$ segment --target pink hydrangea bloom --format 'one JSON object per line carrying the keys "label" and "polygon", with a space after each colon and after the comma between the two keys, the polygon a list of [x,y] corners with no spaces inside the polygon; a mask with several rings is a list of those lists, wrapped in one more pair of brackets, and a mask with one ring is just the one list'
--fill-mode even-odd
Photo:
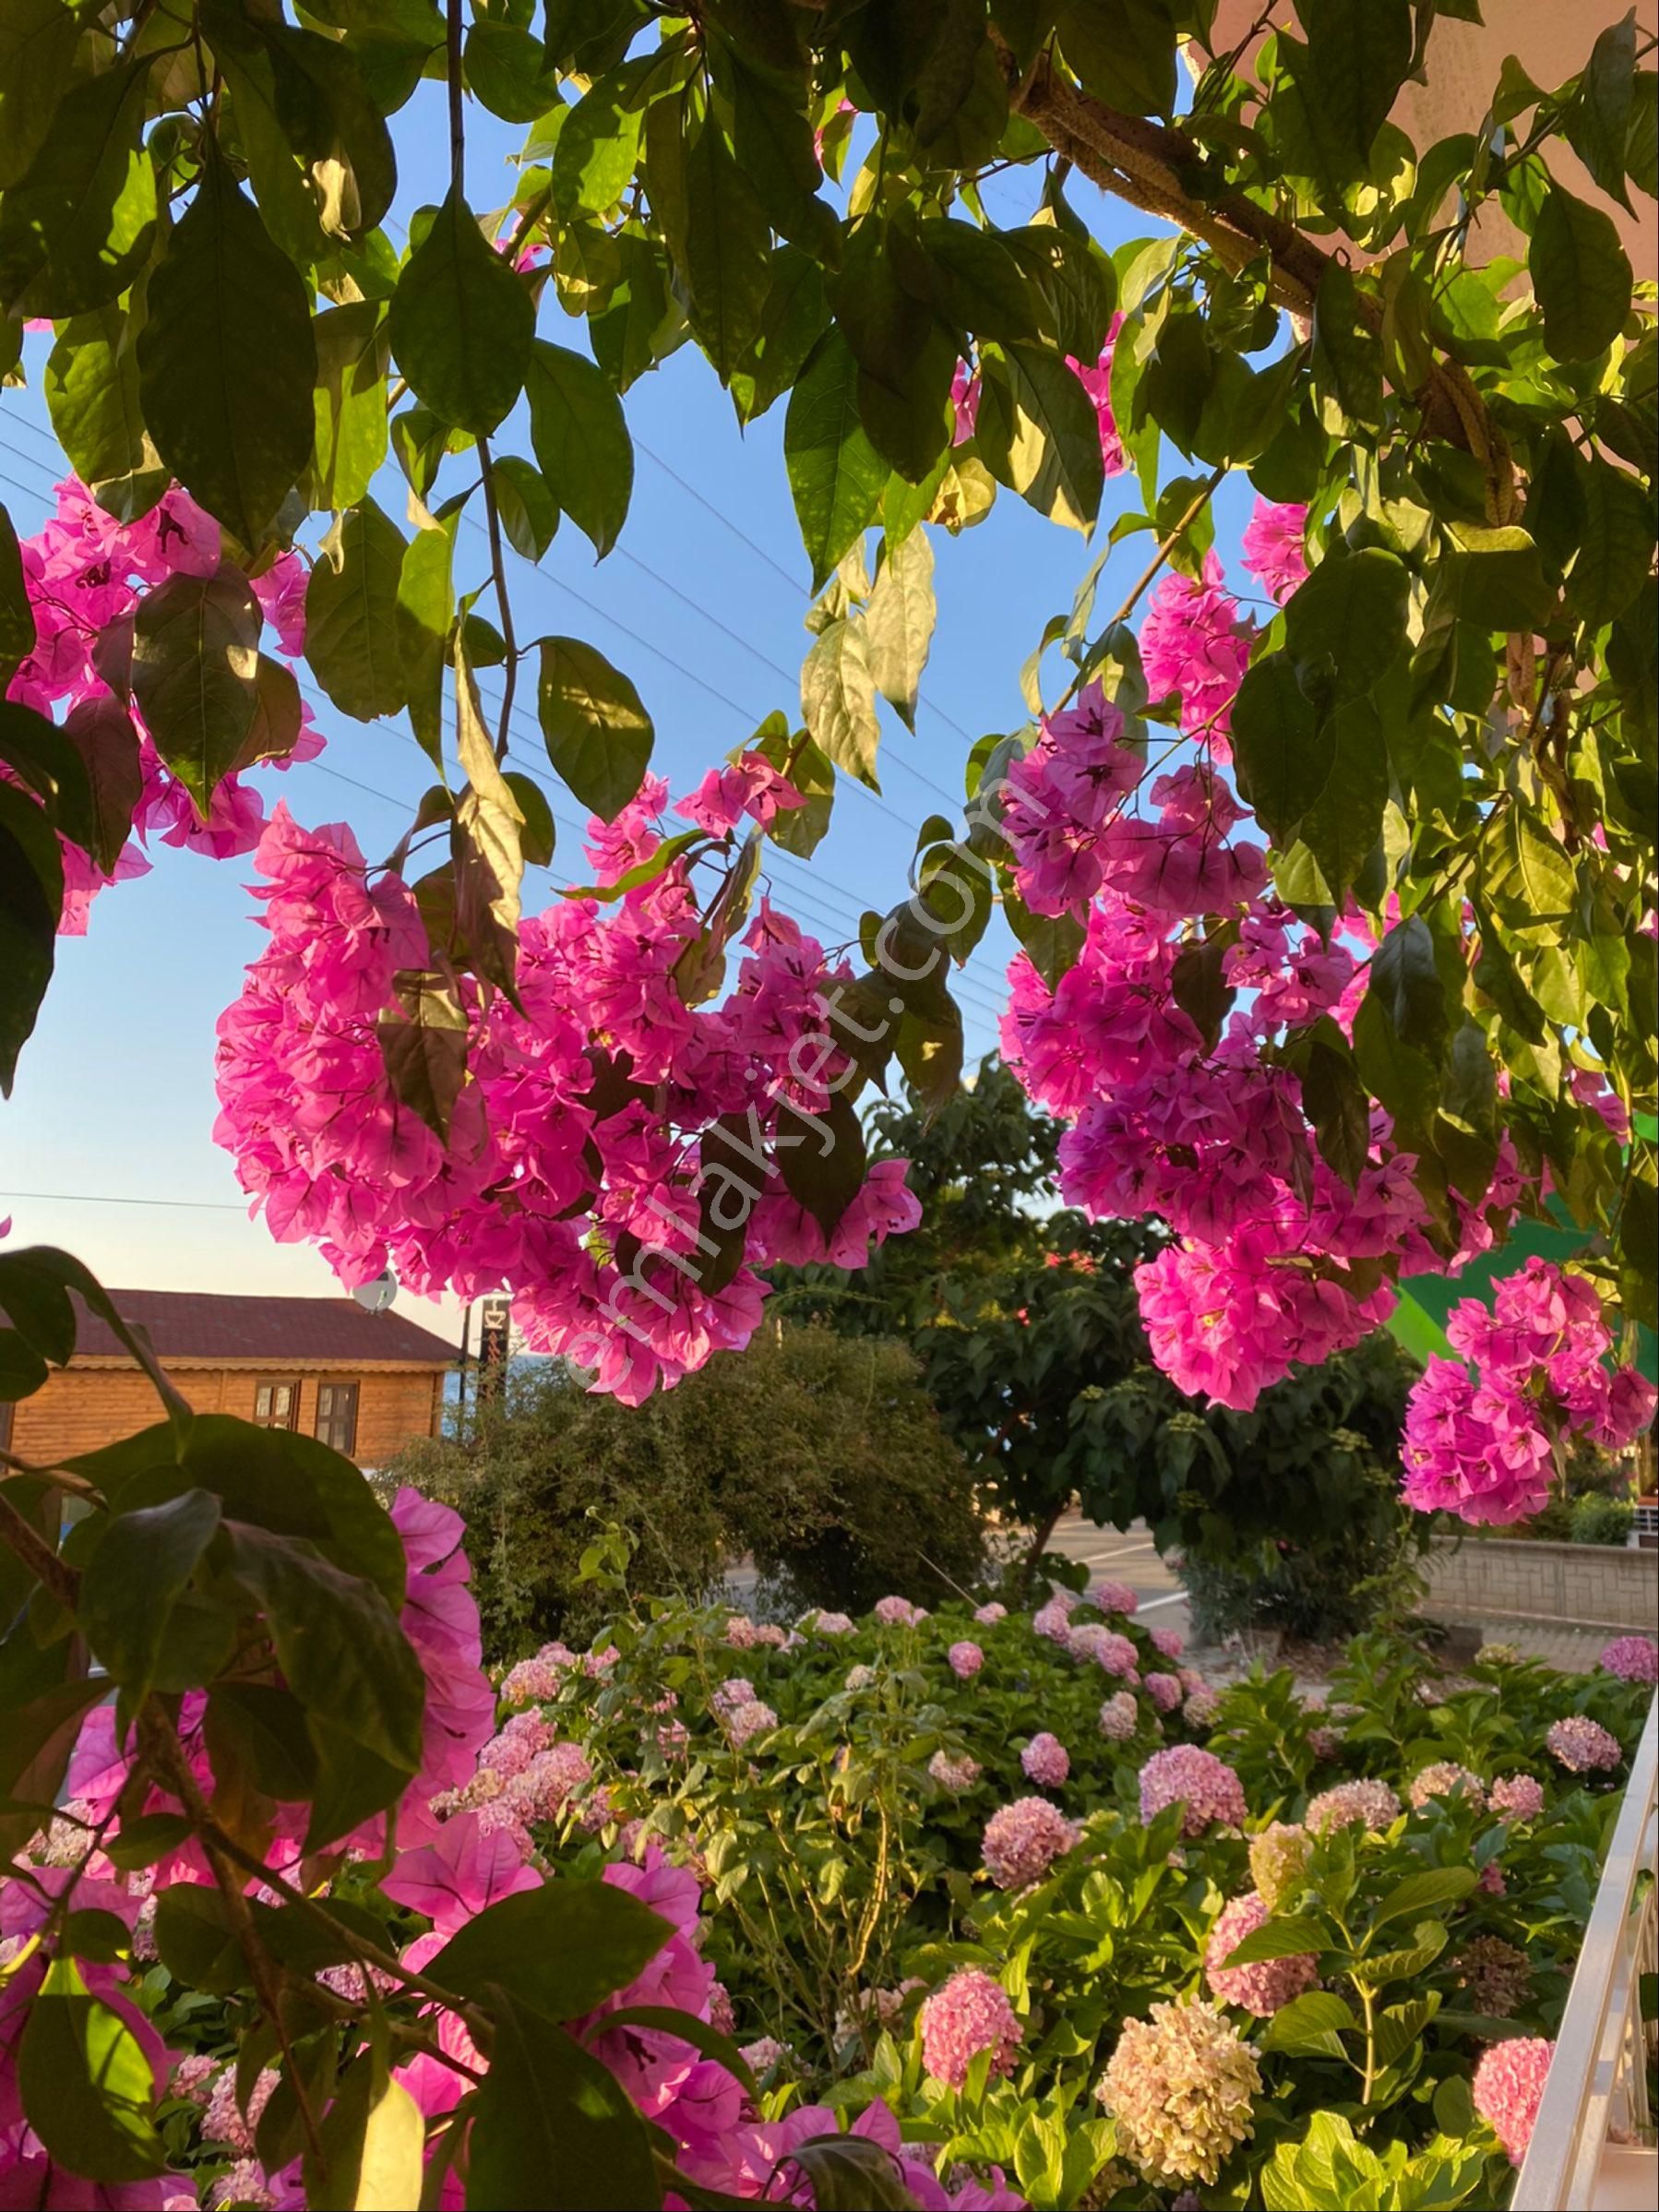
{"label": "pink hydrangea bloom", "polygon": [[1130,1681],[1139,1680],[1139,1652],[1129,1637],[1106,1629],[1102,1624],[1090,1624],[1072,1632],[1070,1641],[1077,1656],[1089,1657],[1107,1674]]}
{"label": "pink hydrangea bloom", "polygon": [[1585,1716],[1574,1715],[1553,1721],[1546,1734],[1546,1748],[1561,1765],[1577,1774],[1615,1769],[1622,1763],[1623,1753],[1617,1740],[1609,1731]]}
{"label": "pink hydrangea bloom", "polygon": [[1401,1815],[1401,1800],[1388,1784],[1379,1779],[1367,1777],[1343,1782],[1311,1799],[1305,1816],[1306,1825],[1316,1834],[1324,1834],[1337,1827],[1356,1823],[1377,1832],[1387,1828]]}
{"label": "pink hydrangea bloom", "polygon": [[987,1823],[982,1846],[985,1868],[998,1889],[1020,1888],[1044,1877],[1053,1863],[1074,1847],[1081,1832],[1045,1799],[1035,1796],[1020,1799],[997,1811]]}
{"label": "pink hydrangea bloom", "polygon": [[1024,2031],[1002,1986],[981,1969],[970,1967],[960,1970],[924,2002],[919,2014],[924,2063],[928,2074],[954,2090],[963,2087],[971,2063],[983,2051],[991,2052],[990,2078],[994,2080],[1009,2074]]}
{"label": "pink hydrangea bloom", "polygon": [[1600,1668],[1628,1681],[1650,1688],[1659,1684],[1659,1645],[1651,1638],[1630,1633],[1615,1639],[1605,1647],[1598,1661]]}
{"label": "pink hydrangea bloom", "polygon": [[1512,2038],[1494,2042],[1483,2054],[1471,2082],[1474,2110],[1492,2127],[1507,2158],[1518,2168],[1523,2159],[1534,2131],[1555,2048],[1553,2041],[1537,2038]]}
{"label": "pink hydrangea bloom", "polygon": [[969,1640],[954,1642],[949,1648],[947,1656],[951,1671],[959,1680],[969,1680],[980,1671],[984,1664],[984,1652],[978,1644]]}
{"label": "pink hydrangea bloom", "polygon": [[770,1705],[760,1700],[750,1700],[738,1704],[725,1716],[725,1729],[734,1749],[741,1750],[756,1738],[776,1728],[779,1716]]}
{"label": "pink hydrangea bloom", "polygon": [[1226,1963],[1231,1954],[1271,1917],[1267,1903],[1252,1890],[1229,1902],[1217,1919],[1205,1948],[1205,1977],[1213,1994],[1223,2003],[1235,2004],[1259,2016],[1268,2016],[1316,1984],[1318,1978],[1318,1955],[1302,1954],[1230,1967]]}
{"label": "pink hydrangea bloom", "polygon": [[1546,1795],[1542,1784],[1534,1777],[1522,1772],[1495,1779],[1489,1792],[1489,1810],[1510,1821],[1534,1820],[1545,1810]]}
{"label": "pink hydrangea bloom", "polygon": [[[1184,1720],[1195,1729],[1207,1729],[1212,1726],[1220,1712],[1222,1700],[1219,1692],[1209,1685],[1201,1683],[1187,1692],[1182,1709]],[[1315,1734],[1324,1734],[1330,1731],[1314,1731]]]}
{"label": "pink hydrangea bloom", "polygon": [[1185,1640],[1179,1632],[1166,1627],[1154,1626],[1148,1632],[1156,1650],[1164,1657],[1172,1661],[1179,1661],[1185,1648]]}
{"label": "pink hydrangea bloom", "polygon": [[1134,1694],[1128,1690],[1118,1692],[1103,1703],[1099,1715],[1099,1728],[1102,1737],[1111,1741],[1127,1741],[1134,1735],[1139,1724],[1139,1713]]}
{"label": "pink hydrangea bloom", "polygon": [[1164,1672],[1149,1672],[1144,1676],[1143,1686],[1161,1714],[1168,1714],[1181,1704],[1183,1695],[1182,1686],[1177,1677]]}
{"label": "pink hydrangea bloom", "polygon": [[1495,1857],[1486,1862],[1480,1871],[1477,1884],[1478,1889],[1484,1894],[1499,1896],[1507,1895],[1507,1883],[1500,1864]]}
{"label": "pink hydrangea bloom", "polygon": [[1439,1762],[1424,1768],[1412,1780],[1408,1789],[1409,1801],[1414,1809],[1420,1810],[1434,1798],[1462,1798],[1477,1806],[1485,1805],[1485,1788],[1480,1777],[1465,1767],[1454,1762]]}
{"label": "pink hydrangea bloom", "polygon": [[994,1601],[975,1608],[973,1616],[975,1621],[982,1626],[991,1626],[1007,1618],[1008,1608],[998,1602]]}
{"label": "pink hydrangea bloom", "polygon": [[977,1784],[983,1770],[980,1764],[968,1755],[953,1756],[941,1749],[934,1752],[928,1763],[928,1774],[949,1794],[956,1796],[964,1794]]}
{"label": "pink hydrangea bloom", "polygon": [[1063,1743],[1052,1732],[1043,1731],[1032,1738],[1020,1752],[1020,1764],[1026,1778],[1044,1788],[1057,1788],[1066,1782],[1069,1774],[1069,1756]]}
{"label": "pink hydrangea bloom", "polygon": [[1153,1753],[1140,1772],[1140,1801],[1142,1819],[1149,1822],[1171,1804],[1181,1801],[1186,1807],[1181,1832],[1187,1838],[1197,1838],[1211,1822],[1240,1827],[1248,1815],[1244,1788],[1236,1771],[1212,1753],[1197,1746],[1178,1745]]}
{"label": "pink hydrangea bloom", "polygon": [[815,1633],[837,1637],[854,1633],[854,1623],[849,1616],[841,1612],[822,1610],[812,1615],[810,1625]]}
{"label": "pink hydrangea bloom", "polygon": [[883,1626],[910,1627],[918,1624],[928,1617],[926,1609],[900,1596],[890,1595],[877,1600],[874,1608],[875,1617]]}
{"label": "pink hydrangea bloom", "polygon": [[1339,1731],[1329,1727],[1316,1726],[1309,1729],[1307,1739],[1308,1746],[1317,1761],[1328,1762],[1337,1757],[1343,1748],[1343,1739]]}
{"label": "pink hydrangea bloom", "polygon": [[1091,1584],[1088,1595],[1090,1602],[1102,1611],[1132,1615],[1138,1611],[1140,1601],[1137,1592],[1126,1584],[1109,1579],[1101,1579]]}

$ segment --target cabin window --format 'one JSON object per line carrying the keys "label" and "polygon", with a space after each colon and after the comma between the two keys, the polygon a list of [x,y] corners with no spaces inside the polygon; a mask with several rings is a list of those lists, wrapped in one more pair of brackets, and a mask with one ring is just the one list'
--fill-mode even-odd
{"label": "cabin window", "polygon": [[325,1382],[318,1385],[316,1417],[315,1432],[317,1438],[336,1451],[350,1457],[355,1451],[359,1387],[355,1382]]}
{"label": "cabin window", "polygon": [[256,1390],[254,1419],[257,1426],[292,1430],[297,1423],[300,1386],[298,1380],[278,1380],[257,1383]]}

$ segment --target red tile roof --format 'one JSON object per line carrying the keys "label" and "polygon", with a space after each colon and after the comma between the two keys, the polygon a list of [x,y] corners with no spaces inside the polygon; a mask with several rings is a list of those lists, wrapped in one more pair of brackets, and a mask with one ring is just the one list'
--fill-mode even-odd
{"label": "red tile roof", "polygon": [[[369,1313],[349,1297],[330,1298],[113,1289],[108,1296],[125,1320],[144,1325],[161,1359],[324,1361],[350,1367],[387,1363],[451,1365],[458,1359],[457,1346],[396,1312]],[[78,1304],[77,1355],[127,1357],[113,1331]]]}

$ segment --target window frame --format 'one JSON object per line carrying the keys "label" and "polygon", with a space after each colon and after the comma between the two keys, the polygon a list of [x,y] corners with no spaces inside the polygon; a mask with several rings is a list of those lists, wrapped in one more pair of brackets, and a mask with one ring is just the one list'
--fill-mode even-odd
{"label": "window frame", "polygon": [[[361,1381],[355,1378],[322,1379],[318,1380],[312,1429],[315,1438],[349,1459],[355,1457],[361,1406]],[[350,1410],[342,1417],[332,1403],[335,1393],[347,1393]],[[335,1430],[343,1424],[347,1438],[343,1443],[336,1440]]]}
{"label": "window frame", "polygon": [[[253,1424],[257,1427],[294,1433],[298,1431],[303,1378],[296,1374],[256,1378]],[[261,1393],[273,1393],[286,1389],[291,1394],[287,1418],[281,1420],[262,1416],[258,1408]]]}

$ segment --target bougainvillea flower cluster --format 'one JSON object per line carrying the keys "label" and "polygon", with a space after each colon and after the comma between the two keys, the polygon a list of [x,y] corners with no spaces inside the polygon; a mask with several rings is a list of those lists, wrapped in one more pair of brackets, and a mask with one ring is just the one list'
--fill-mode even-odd
{"label": "bougainvillea flower cluster", "polygon": [[[123,635],[145,596],[174,576],[209,578],[221,568],[220,525],[175,484],[143,516],[125,523],[99,506],[86,485],[71,475],[54,485],[54,510],[37,533],[19,544],[23,581],[35,628],[35,646],[15,669],[5,696],[47,716],[66,719],[78,708],[114,710],[115,659],[102,650]],[[143,874],[150,865],[144,849],[150,838],[221,859],[253,849],[266,823],[262,801],[240,771],[220,781],[206,818],[158,753],[137,699],[123,699],[131,716],[140,787],[130,839],[107,876],[90,854],[60,836],[66,879],[60,934],[84,935],[92,899],[111,883]],[[280,657],[289,662],[304,652],[306,564],[288,552],[250,584],[237,578],[273,632]],[[316,757],[325,743],[302,700],[299,735],[291,750],[264,763],[276,769]]]}
{"label": "bougainvillea flower cluster", "polygon": [[[394,1093],[378,1026],[399,1017],[398,974],[430,970],[435,956],[414,892],[396,872],[371,875],[349,829],[303,830],[280,805],[257,848],[269,943],[219,1027],[217,1137],[278,1239],[316,1241],[345,1283],[370,1281],[389,1263],[417,1294],[512,1292],[514,1315],[531,1349],[563,1354],[629,1404],[751,1337],[765,1291],[756,1268],[770,1261],[862,1263],[873,1246],[920,1218],[900,1161],[874,1165],[830,1238],[785,1187],[772,1156],[777,1142],[821,1142],[806,1123],[780,1136],[780,1114],[828,1103],[793,1073],[803,1046],[824,1082],[836,1080],[823,996],[851,974],[767,903],[748,932],[737,986],[719,1008],[688,1008],[675,983],[674,966],[702,925],[684,860],[610,903],[567,897],[521,925],[517,999],[461,983],[469,1066],[444,1139]],[[656,850],[665,787],[650,777],[639,799],[593,833],[598,858],[631,865]],[[745,1216],[746,1260],[722,1286],[703,1288],[708,1272],[699,1193],[710,1180]]]}
{"label": "bougainvillea flower cluster", "polygon": [[1467,1520],[1501,1524],[1529,1516],[1546,1504],[1557,1465],[1557,1439],[1568,1430],[1610,1451],[1623,1450],[1653,1417],[1654,1388],[1630,1366],[1611,1372],[1605,1362],[1612,1344],[1600,1299],[1590,1284],[1534,1255],[1520,1271],[1498,1283],[1491,1309],[1473,1298],[1453,1308],[1445,1333],[1473,1368],[1439,1357],[1430,1359],[1408,1403],[1402,1455],[1406,1502],[1423,1510],[1450,1509]]}
{"label": "bougainvillea flower cluster", "polygon": [[[1505,1212],[1548,1197],[1547,1170],[1526,1173],[1501,1140],[1484,1189],[1452,1190],[1432,1215],[1386,1112],[1372,1108],[1366,1154],[1344,1176],[1326,1159],[1306,1110],[1293,1047],[1322,1020],[1351,1039],[1379,930],[1352,902],[1321,927],[1271,891],[1265,845],[1225,774],[1231,710],[1258,637],[1208,553],[1199,576],[1166,574],[1152,596],[1139,641],[1146,691],[1196,744],[1196,759],[1175,753],[1094,682],[1043,718],[1034,745],[1007,770],[1001,816],[1020,897],[1034,915],[1071,917],[1084,932],[1076,960],[1050,985],[1025,951],[1012,963],[1001,1050],[1037,1105],[1069,1124],[1059,1149],[1061,1196],[1094,1218],[1159,1217],[1173,1238],[1135,1276],[1152,1357],[1182,1390],[1243,1411],[1295,1364],[1316,1365],[1386,1321],[1396,1297],[1388,1272],[1444,1274],[1490,1249]],[[1534,1261],[1518,1289],[1504,1288],[1495,1327],[1448,1332],[1479,1372],[1437,1359],[1414,1394],[1408,1431],[1408,1500],[1478,1520],[1512,1520],[1544,1502],[1563,1431],[1619,1450],[1652,1414],[1654,1393],[1633,1370],[1609,1366],[1610,1342],[1593,1287]],[[1303,509],[1260,503],[1245,534],[1246,567],[1281,604],[1307,575]],[[1616,1115],[1620,1105],[1593,1070],[1575,1069],[1573,1088]],[[1186,989],[1195,962],[1206,966],[1204,988]]]}

